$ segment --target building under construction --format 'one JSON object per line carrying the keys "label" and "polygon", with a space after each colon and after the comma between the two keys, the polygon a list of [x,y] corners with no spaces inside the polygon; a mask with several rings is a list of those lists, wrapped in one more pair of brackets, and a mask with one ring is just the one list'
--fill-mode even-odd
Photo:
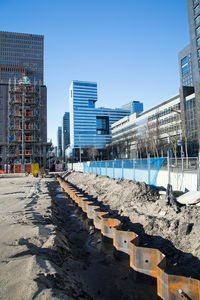
{"label": "building under construction", "polygon": [[30,167],[30,164],[37,163],[41,166],[46,167],[46,157],[49,146],[50,148],[50,143],[47,143],[47,97],[46,86],[36,83],[32,84],[27,76],[23,76],[21,80],[18,81],[14,80],[11,83],[11,79],[8,84],[0,83],[0,169],[9,172],[18,172],[29,171]]}

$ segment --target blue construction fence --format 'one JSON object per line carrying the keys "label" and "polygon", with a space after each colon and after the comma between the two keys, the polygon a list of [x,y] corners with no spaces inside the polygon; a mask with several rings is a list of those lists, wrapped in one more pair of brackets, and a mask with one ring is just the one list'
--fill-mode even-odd
{"label": "blue construction fence", "polygon": [[83,172],[94,173],[99,175],[106,176],[116,179],[125,179],[147,183],[147,184],[156,186],[157,178],[158,173],[162,165],[166,158],[150,158],[146,159],[123,160],[101,161],[92,161],[83,163]]}

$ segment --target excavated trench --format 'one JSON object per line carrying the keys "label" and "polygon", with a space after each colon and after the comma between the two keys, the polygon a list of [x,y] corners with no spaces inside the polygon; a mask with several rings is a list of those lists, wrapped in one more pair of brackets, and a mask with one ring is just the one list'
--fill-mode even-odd
{"label": "excavated trench", "polygon": [[59,288],[66,292],[66,295],[70,296],[74,299],[114,300],[157,299],[156,281],[150,277],[136,272],[130,268],[129,260],[129,256],[118,252],[114,248],[110,239],[103,238],[100,231],[95,228],[92,223],[82,211],[67,195],[60,187],[56,181],[49,183],[49,190],[52,197],[52,216],[53,222],[56,227],[56,234],[55,243],[57,251],[57,259],[60,269],[58,276]]}

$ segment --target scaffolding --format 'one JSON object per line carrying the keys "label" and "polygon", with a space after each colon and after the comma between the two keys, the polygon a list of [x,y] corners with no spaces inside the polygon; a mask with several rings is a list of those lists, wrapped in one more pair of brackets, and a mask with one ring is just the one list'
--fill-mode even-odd
{"label": "scaffolding", "polygon": [[21,80],[17,82],[14,80],[13,82],[9,81],[8,100],[8,116],[7,151],[7,163],[10,167],[12,172],[15,165],[19,163],[22,167],[22,172],[24,171],[23,166],[26,164],[41,163],[43,152],[41,141],[40,121],[41,105],[41,86],[35,83],[31,84],[30,80],[24,75]]}

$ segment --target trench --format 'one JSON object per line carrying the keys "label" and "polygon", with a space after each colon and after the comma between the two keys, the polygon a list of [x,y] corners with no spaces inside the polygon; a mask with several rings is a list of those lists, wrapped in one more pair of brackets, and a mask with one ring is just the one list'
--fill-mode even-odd
{"label": "trench", "polygon": [[[156,280],[149,276],[136,272],[130,268],[129,256],[123,253],[116,251],[112,244],[112,240],[102,236],[100,231],[95,228],[92,220],[88,219],[86,214],[70,199],[57,182],[53,182],[49,184],[49,188],[52,198],[52,216],[53,222],[56,227],[56,242],[59,256],[62,257],[60,266],[62,271],[63,281],[62,289],[69,292],[69,286],[73,287],[73,292],[69,293],[76,299],[113,300],[158,299],[156,287]],[[66,285],[66,277],[68,279]]]}

